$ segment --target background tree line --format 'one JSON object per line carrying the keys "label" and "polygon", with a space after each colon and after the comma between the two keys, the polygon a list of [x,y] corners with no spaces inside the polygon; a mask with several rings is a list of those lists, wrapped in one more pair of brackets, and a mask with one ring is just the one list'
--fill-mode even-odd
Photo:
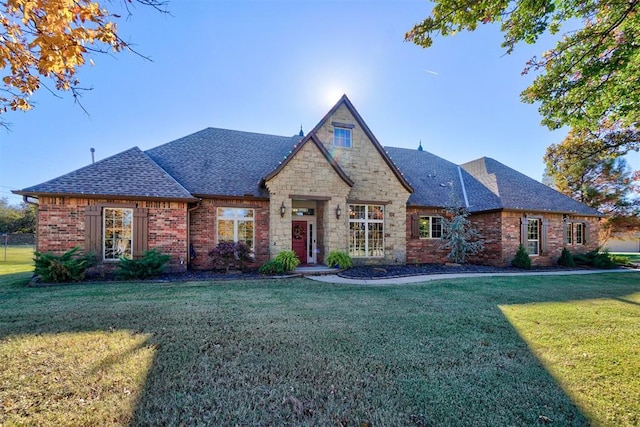
{"label": "background tree line", "polygon": [[23,203],[19,205],[9,205],[7,198],[0,198],[0,234],[9,233],[35,233],[36,223],[36,206]]}

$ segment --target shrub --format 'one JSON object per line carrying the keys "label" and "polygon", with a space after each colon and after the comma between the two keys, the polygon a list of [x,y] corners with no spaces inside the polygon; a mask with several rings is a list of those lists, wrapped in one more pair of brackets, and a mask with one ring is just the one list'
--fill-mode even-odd
{"label": "shrub", "polygon": [[146,251],[141,259],[133,259],[121,258],[117,267],[116,274],[117,278],[124,280],[144,280],[161,274],[166,264],[170,259],[169,255],[163,253],[154,247],[153,249]]}
{"label": "shrub", "polygon": [[294,251],[290,250],[284,250],[278,253],[274,259],[281,263],[284,267],[284,271],[287,272],[294,270],[300,263],[300,261],[297,257]]}
{"label": "shrub", "polygon": [[585,254],[578,254],[574,256],[576,264],[602,269],[611,269],[616,267],[616,263],[607,250],[600,252],[600,247]]}
{"label": "shrub", "polygon": [[611,255],[612,254],[609,255],[611,259],[615,264],[625,266],[629,266],[631,265],[631,261],[629,257],[628,256],[620,255]]}
{"label": "shrub", "polygon": [[209,256],[213,258],[213,262],[214,268],[224,268],[228,274],[231,267],[236,267],[243,269],[245,263],[251,261],[251,251],[248,245],[243,242],[238,242],[222,241],[224,242],[219,242],[213,250],[209,252]]}
{"label": "shrub", "polygon": [[531,259],[524,246],[520,245],[516,254],[511,263],[514,267],[522,269],[531,269]]}
{"label": "shrub", "polygon": [[347,253],[337,250],[332,250],[327,256],[326,261],[327,265],[331,267],[337,266],[338,268],[343,269],[349,268],[353,265],[352,260]]}
{"label": "shrub", "polygon": [[575,267],[575,261],[573,256],[570,251],[566,248],[563,248],[562,251],[560,258],[558,260],[558,265],[569,267]]}
{"label": "shrub", "polygon": [[268,261],[259,268],[259,273],[267,275],[279,275],[285,272],[284,266],[281,261],[276,259],[273,259]]}
{"label": "shrub", "polygon": [[50,283],[73,282],[78,282],[84,279],[87,268],[92,267],[95,263],[95,255],[91,253],[83,255],[77,253],[81,248],[78,245],[59,256],[49,252],[45,253],[35,252],[35,256],[34,260],[35,264],[34,274],[40,276],[42,281]]}

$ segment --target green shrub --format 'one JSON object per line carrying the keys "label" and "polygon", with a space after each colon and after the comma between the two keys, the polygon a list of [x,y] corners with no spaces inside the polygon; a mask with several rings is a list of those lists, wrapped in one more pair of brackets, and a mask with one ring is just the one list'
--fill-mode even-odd
{"label": "green shrub", "polygon": [[592,267],[600,269],[610,269],[615,268],[617,264],[607,250],[603,251],[600,251],[600,247],[585,254],[578,254],[574,256],[577,265],[582,265]]}
{"label": "green shrub", "polygon": [[522,269],[531,269],[531,259],[524,246],[520,245],[516,254],[511,263],[514,267]]}
{"label": "green shrub", "polygon": [[620,255],[615,255],[609,254],[610,257],[613,262],[617,265],[625,266],[629,266],[631,265],[631,261],[629,257],[628,256]]}
{"label": "green shrub", "polygon": [[47,283],[78,282],[83,280],[87,269],[95,264],[95,255],[91,253],[85,255],[77,254],[81,247],[77,246],[59,256],[49,252],[45,253],[35,252],[35,267],[34,271],[35,275],[40,276],[42,281]]}
{"label": "green shrub", "polygon": [[120,258],[119,264],[117,265],[116,276],[118,279],[125,280],[144,280],[162,274],[165,265],[170,260],[170,256],[168,254],[164,254],[154,247],[153,249],[146,251],[141,259],[134,259]]}
{"label": "green shrub", "polygon": [[566,248],[563,248],[562,251],[560,258],[558,260],[558,265],[569,267],[575,267],[576,264],[573,256],[570,251]]}
{"label": "green shrub", "polygon": [[281,261],[276,259],[272,259],[263,264],[259,269],[259,273],[267,275],[279,275],[284,274],[285,270],[284,266]]}
{"label": "green shrub", "polygon": [[330,267],[336,267],[343,269],[349,268],[353,265],[352,260],[347,253],[337,250],[332,250],[327,256],[326,260],[326,264]]}
{"label": "green shrub", "polygon": [[285,272],[293,271],[300,263],[300,261],[297,257],[294,251],[290,250],[284,250],[277,254],[274,260],[276,260],[282,264]]}

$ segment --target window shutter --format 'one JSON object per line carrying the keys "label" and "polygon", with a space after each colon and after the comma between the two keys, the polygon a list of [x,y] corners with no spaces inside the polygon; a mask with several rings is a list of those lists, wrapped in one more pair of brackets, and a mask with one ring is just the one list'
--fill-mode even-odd
{"label": "window shutter", "polygon": [[541,243],[541,250],[542,254],[547,252],[548,232],[548,220],[542,218],[541,223],[541,237],[540,235]]}
{"label": "window shutter", "polygon": [[148,209],[144,208],[134,208],[133,241],[133,259],[140,259],[148,249]]}
{"label": "window shutter", "polygon": [[585,222],[583,224],[583,244],[585,244],[586,246],[588,239],[588,224],[589,223]]}
{"label": "window shutter", "polygon": [[568,244],[567,233],[569,225],[568,226],[568,222],[565,218],[562,223],[563,225],[562,229],[563,241],[563,247],[566,247]]}
{"label": "window shutter", "polygon": [[94,252],[101,260],[101,246],[102,240],[101,225],[101,208],[98,206],[87,206],[85,212],[85,252],[88,253]]}
{"label": "window shutter", "polygon": [[528,223],[528,219],[526,216],[521,218],[521,237],[520,241],[521,245],[527,248],[527,241]]}
{"label": "window shutter", "polygon": [[416,239],[420,237],[419,221],[419,217],[416,213],[411,216],[411,238]]}

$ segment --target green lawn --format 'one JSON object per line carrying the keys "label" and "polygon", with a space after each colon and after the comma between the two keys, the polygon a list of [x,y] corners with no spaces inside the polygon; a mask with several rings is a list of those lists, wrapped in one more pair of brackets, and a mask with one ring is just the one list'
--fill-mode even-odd
{"label": "green lawn", "polygon": [[331,285],[300,279],[213,283],[137,283],[83,284],[27,289],[28,273],[0,277],[0,424],[57,425],[361,425],[535,425],[551,421],[555,425],[640,425],[640,354],[640,273],[624,273],[577,276],[463,279],[401,286],[359,286]]}

